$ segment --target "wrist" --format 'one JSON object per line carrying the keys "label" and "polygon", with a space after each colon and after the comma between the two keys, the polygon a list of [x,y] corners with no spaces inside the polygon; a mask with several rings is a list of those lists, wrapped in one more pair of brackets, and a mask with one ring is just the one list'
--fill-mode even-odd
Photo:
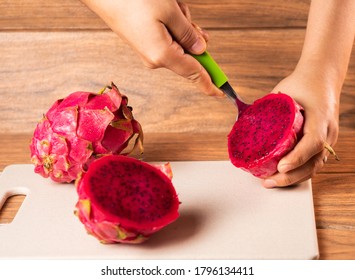
{"label": "wrist", "polygon": [[337,64],[330,62],[323,58],[311,57],[313,58],[302,56],[298,63],[296,67],[295,72],[300,73],[306,79],[315,82],[323,87],[329,91],[333,92],[336,96],[339,100],[341,91],[345,78],[347,69],[340,68]]}

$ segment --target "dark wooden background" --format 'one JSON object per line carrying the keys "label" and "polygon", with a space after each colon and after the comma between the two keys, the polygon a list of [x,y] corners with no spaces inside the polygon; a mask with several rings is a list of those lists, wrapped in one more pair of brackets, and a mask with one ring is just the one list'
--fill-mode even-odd
{"label": "dark wooden background", "polygon": [[[228,101],[208,98],[197,92],[193,85],[165,69],[152,70],[146,69],[130,48],[126,45],[93,13],[78,0],[50,1],[39,0],[25,1],[16,0],[8,1],[0,0],[0,16],[0,111],[0,132],[31,132],[37,121],[53,101],[75,90],[97,91],[105,84],[114,81],[122,91],[130,97],[130,103],[135,108],[136,118],[142,122],[146,132],[182,132],[228,131],[234,120],[235,112]],[[230,78],[232,84],[248,102],[271,91],[276,84],[293,70],[300,54],[305,32],[309,1],[303,0],[284,1],[280,0],[265,1],[211,0],[205,1],[192,0],[186,1],[189,5],[194,21],[210,33],[209,50]],[[342,97],[341,124],[343,128],[354,128],[354,112],[355,60],[353,54]],[[202,118],[200,112],[204,112]]]}

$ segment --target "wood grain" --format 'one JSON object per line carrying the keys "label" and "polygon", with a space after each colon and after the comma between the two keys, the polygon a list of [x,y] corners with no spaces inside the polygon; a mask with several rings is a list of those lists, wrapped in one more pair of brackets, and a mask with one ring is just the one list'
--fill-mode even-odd
{"label": "wood grain", "polygon": [[[186,132],[184,133],[146,133],[144,139],[144,150],[143,159],[147,161],[169,161],[192,160],[228,160],[227,143],[227,133],[218,133],[214,132],[204,133],[194,133]],[[0,154],[2,155],[0,163],[0,171],[10,164],[22,163],[26,164],[30,163],[29,143],[32,135],[28,133],[7,134],[0,134]],[[329,174],[336,173],[353,173],[355,170],[354,166],[355,160],[355,131],[340,131],[338,142],[335,147],[338,155],[341,158],[340,162],[329,156],[327,163],[320,172]],[[334,181],[335,179],[338,185],[343,178],[334,176]],[[326,182],[319,182],[322,184]]]}
{"label": "wood grain", "polygon": [[[320,259],[355,259],[355,209],[354,205],[355,197],[355,174],[354,170],[355,155],[354,151],[355,147],[355,131],[345,131],[340,133],[337,152],[342,159],[340,163],[330,158],[325,167],[312,179],[315,214],[320,254]],[[219,133],[147,133],[145,139],[145,147],[144,160],[149,161],[208,160],[228,160],[226,145],[226,134]],[[0,164],[0,170],[11,164],[24,163],[30,163],[28,145],[31,134],[0,134],[0,153],[2,157]],[[5,206],[0,215],[0,223],[10,222],[22,201],[23,197],[16,196]],[[347,163],[344,163],[343,158],[347,158]]]}
{"label": "wood grain", "polygon": [[0,225],[3,224],[7,224],[11,223],[14,219],[26,196],[24,195],[15,195],[7,198],[2,207],[0,207]]}
{"label": "wood grain", "polygon": [[[7,55],[0,56],[0,91],[0,131],[12,133],[31,132],[36,123],[55,100],[77,90],[91,91],[95,92],[101,89],[103,85],[114,81],[123,92],[128,95],[136,117],[142,124],[146,132],[227,132],[234,121],[236,112],[227,99],[219,99],[208,97],[198,92],[196,88],[187,81],[165,69],[152,70],[146,69],[133,51],[114,34],[108,31],[93,32],[85,31],[81,32],[0,32],[0,50]],[[272,90],[275,85],[292,71],[296,64],[300,54],[304,36],[304,30],[235,30],[231,31],[211,31],[210,51],[229,77],[230,81],[246,101],[250,102]],[[341,112],[340,110],[341,126],[354,130],[355,98],[355,55],[353,55],[343,90]],[[282,47],[276,42],[283,38]],[[155,106],[159,102],[159,109]]]}
{"label": "wood grain", "polygon": [[314,198],[315,214],[317,222],[317,227],[320,229],[347,230],[355,232],[355,207],[354,209],[355,201],[355,173],[339,173],[334,174],[324,171],[313,178],[313,188]]}
{"label": "wood grain", "polygon": [[[318,241],[320,255],[320,259],[355,259],[355,197],[355,173],[336,173],[334,174],[322,172],[314,177],[312,181],[313,187],[313,195]],[[353,165],[355,161],[352,160]]]}
{"label": "wood grain", "polygon": [[[186,2],[189,6],[194,21],[202,27],[207,29],[216,28],[275,28],[286,27],[304,27],[306,23],[310,0],[296,0],[292,1],[274,0],[267,1],[255,0],[243,1],[245,0],[187,0]],[[64,0],[60,1],[50,0],[49,1],[43,0],[27,1],[23,0],[0,0],[0,7],[1,14],[0,21],[0,30],[103,30],[108,29],[107,25],[84,5],[78,0]]]}
{"label": "wood grain", "polygon": [[351,230],[324,229],[318,229],[317,231],[319,251],[320,251],[320,259],[325,260],[355,260],[355,231]]}
{"label": "wood grain", "polygon": [[[41,0],[0,0],[0,113],[0,171],[10,164],[30,163],[29,142],[36,123],[55,100],[77,90],[97,92],[103,85],[114,81],[129,98],[129,102],[134,108],[134,116],[142,123],[145,133],[145,148],[144,159],[148,161],[205,160],[227,160],[226,136],[235,120],[235,110],[227,99],[210,98],[200,94],[194,86],[171,72],[162,69],[152,70],[146,69],[133,51],[107,27],[105,23],[78,0],[49,1]],[[209,31],[210,37],[208,49],[230,78],[230,82],[240,93],[246,101],[250,102],[268,92],[284,77],[294,69],[302,48],[310,0],[294,0],[290,1],[276,0],[265,1],[255,0],[187,0],[194,21]],[[355,259],[355,55],[353,51],[341,98],[340,113],[340,130],[338,142],[335,148],[340,158],[340,163],[330,157],[324,168],[312,179],[316,224],[321,259]],[[0,223],[11,222],[24,197],[16,196],[9,200],[0,212]]]}

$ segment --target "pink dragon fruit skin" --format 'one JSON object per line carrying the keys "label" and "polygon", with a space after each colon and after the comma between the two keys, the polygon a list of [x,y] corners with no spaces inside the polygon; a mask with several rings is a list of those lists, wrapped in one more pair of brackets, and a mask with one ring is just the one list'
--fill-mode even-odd
{"label": "pink dragon fruit skin", "polygon": [[178,211],[179,201],[171,179],[172,172],[169,164],[162,165],[157,167],[127,156],[117,155],[108,155],[94,161],[76,182],[78,197],[75,213],[84,225],[88,233],[94,236],[101,242],[106,244],[115,243],[140,243],[146,240],[154,233],[177,219],[179,215]]}
{"label": "pink dragon fruit skin", "polygon": [[235,166],[253,174],[255,177],[265,178],[270,176],[277,172],[277,165],[281,158],[291,151],[303,135],[303,124],[304,120],[303,113],[303,108],[298,104],[289,96],[283,93],[271,93],[257,100],[253,104],[242,111],[228,136],[228,147],[229,157],[231,161]]}
{"label": "pink dragon fruit skin", "polygon": [[143,139],[143,133],[140,125],[133,117],[130,107],[127,106],[128,100],[126,96],[122,95],[113,83],[107,92],[102,91],[100,94],[85,92],[75,92],[62,99],[55,102],[37,125],[30,143],[31,159],[35,166],[35,172],[40,174],[45,178],[49,177],[56,182],[72,182],[77,178],[78,174],[87,168],[88,164],[96,158],[106,154],[120,154],[127,148],[130,140],[136,136],[135,144],[132,150],[127,152],[127,154],[138,148],[143,151],[142,143]]}

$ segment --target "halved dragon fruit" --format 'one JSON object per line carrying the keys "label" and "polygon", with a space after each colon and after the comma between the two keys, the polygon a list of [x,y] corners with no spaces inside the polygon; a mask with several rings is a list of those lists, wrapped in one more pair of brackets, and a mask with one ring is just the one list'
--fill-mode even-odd
{"label": "halved dragon fruit", "polygon": [[[127,155],[137,148],[142,152],[143,131],[140,125],[134,118],[131,111],[132,109],[127,105],[128,101],[127,97],[121,94],[116,86],[112,82],[111,86],[105,88],[98,94],[87,92],[75,92],[62,99],[56,101],[37,125],[30,144],[31,160],[35,167],[35,172],[40,174],[44,177],[48,177],[57,182],[71,182],[76,179],[79,173],[86,169],[89,163],[96,158],[106,154],[119,154],[125,152]],[[136,136],[135,142],[131,151],[123,151],[128,147],[129,143]],[[110,90],[105,92],[106,88]]]}
{"label": "halved dragon fruit", "polygon": [[94,236],[103,243],[141,243],[154,233],[177,219],[179,215],[178,211],[179,201],[174,187],[171,181],[172,172],[169,164],[155,166],[127,156],[117,155],[108,155],[94,161],[76,182],[79,199],[76,205],[76,214],[84,225],[88,233]]}
{"label": "halved dragon fruit", "polygon": [[253,104],[242,111],[228,136],[228,148],[230,160],[235,166],[251,173],[256,177],[265,178],[272,175],[277,172],[277,167],[279,160],[292,150],[303,134],[303,108],[298,104],[288,95],[281,93],[271,93],[257,100]]}

